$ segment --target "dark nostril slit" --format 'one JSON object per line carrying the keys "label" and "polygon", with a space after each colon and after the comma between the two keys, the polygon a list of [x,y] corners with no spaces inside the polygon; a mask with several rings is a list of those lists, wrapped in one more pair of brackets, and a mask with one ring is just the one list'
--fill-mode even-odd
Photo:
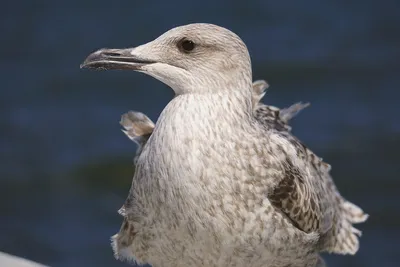
{"label": "dark nostril slit", "polygon": [[112,52],[104,52],[103,54],[107,56],[112,56],[110,57],[115,56],[121,56],[121,54],[120,53]]}

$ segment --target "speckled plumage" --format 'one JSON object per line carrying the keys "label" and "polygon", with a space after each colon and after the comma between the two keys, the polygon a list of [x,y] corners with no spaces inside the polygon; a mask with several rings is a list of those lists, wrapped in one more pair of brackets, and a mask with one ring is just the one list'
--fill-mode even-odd
{"label": "speckled plumage", "polygon": [[[309,103],[296,103],[287,108],[281,109],[274,106],[264,104],[260,101],[264,96],[266,90],[269,86],[267,82],[263,80],[258,80],[253,83],[253,97],[254,115],[258,120],[269,128],[273,128],[279,131],[290,131],[291,129],[289,122],[293,117],[297,115],[300,111],[309,106]],[[155,126],[153,121],[143,113],[135,111],[129,111],[121,116],[120,124],[124,129],[122,130],[127,137],[138,145],[134,159],[134,164],[136,164],[137,159],[150,136]]]}
{"label": "speckled plumage", "polygon": [[[116,50],[99,50],[88,57],[82,66],[98,68],[130,68],[149,74],[170,86],[175,91],[175,96],[162,112],[145,146],[137,159],[136,169],[128,197],[121,211],[124,219],[120,232],[112,238],[116,257],[151,264],[155,267],[205,266],[226,267],[244,266],[255,267],[304,267],[322,265],[317,253],[325,251],[353,255],[358,249],[358,232],[351,224],[364,221],[367,217],[358,207],[344,200],[338,192],[329,174],[329,166],[307,148],[285,128],[278,128],[266,122],[255,111],[250,58],[246,46],[238,36],[223,28],[208,24],[192,24],[172,29],[152,42],[132,49]],[[196,45],[190,51],[181,45],[187,39]]]}

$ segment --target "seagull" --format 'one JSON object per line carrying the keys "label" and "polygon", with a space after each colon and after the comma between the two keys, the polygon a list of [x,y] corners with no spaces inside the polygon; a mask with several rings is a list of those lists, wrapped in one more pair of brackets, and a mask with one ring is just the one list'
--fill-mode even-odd
{"label": "seagull", "polygon": [[136,161],[136,168],[128,196],[120,212],[124,219],[119,233],[112,237],[112,245],[116,258],[157,267],[205,266],[220,267],[248,266],[253,267],[309,267],[320,266],[322,262],[319,253],[355,254],[359,248],[358,236],[362,233],[353,227],[354,223],[364,222],[368,216],[359,207],[343,198],[338,191],[329,173],[330,166],[325,163],[288,131],[277,129],[255,115],[252,79],[251,59],[246,45],[235,33],[225,28],[210,24],[196,23],[173,28],[152,41],[134,48],[116,49],[101,49],[89,55],[80,68],[133,70],[150,75],[172,88],[175,95],[160,114],[151,134]]}

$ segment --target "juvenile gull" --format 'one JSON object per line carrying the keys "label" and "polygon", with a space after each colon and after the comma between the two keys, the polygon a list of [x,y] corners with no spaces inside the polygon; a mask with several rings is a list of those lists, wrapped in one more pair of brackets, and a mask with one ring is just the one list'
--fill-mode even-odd
{"label": "juvenile gull", "polygon": [[320,265],[318,253],[324,251],[345,254],[355,254],[359,246],[358,239],[359,231],[352,227],[353,223],[363,222],[368,218],[360,208],[342,198],[336,188],[328,172],[330,167],[320,159],[287,131],[280,131],[261,121],[254,114],[251,62],[246,46],[237,35],[224,28],[208,24],[192,24],[172,29],[153,41],[135,48],[121,49],[102,49],[88,56],[82,67],[106,69],[132,69],[152,76],[170,86],[176,95],[163,110],[148,140],[137,160],[136,169],[128,197],[121,211],[124,221],[119,233],[112,238],[114,251],[117,258],[151,264],[155,267],[205,266],[226,267],[242,266],[261,267],[304,267]]}

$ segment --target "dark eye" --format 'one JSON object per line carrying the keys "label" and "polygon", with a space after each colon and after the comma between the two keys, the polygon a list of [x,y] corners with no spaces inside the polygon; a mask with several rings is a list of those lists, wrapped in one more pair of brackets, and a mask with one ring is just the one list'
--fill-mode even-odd
{"label": "dark eye", "polygon": [[187,53],[188,52],[192,51],[195,47],[196,46],[194,42],[190,40],[186,39],[181,40],[178,44],[179,48],[185,52]]}

